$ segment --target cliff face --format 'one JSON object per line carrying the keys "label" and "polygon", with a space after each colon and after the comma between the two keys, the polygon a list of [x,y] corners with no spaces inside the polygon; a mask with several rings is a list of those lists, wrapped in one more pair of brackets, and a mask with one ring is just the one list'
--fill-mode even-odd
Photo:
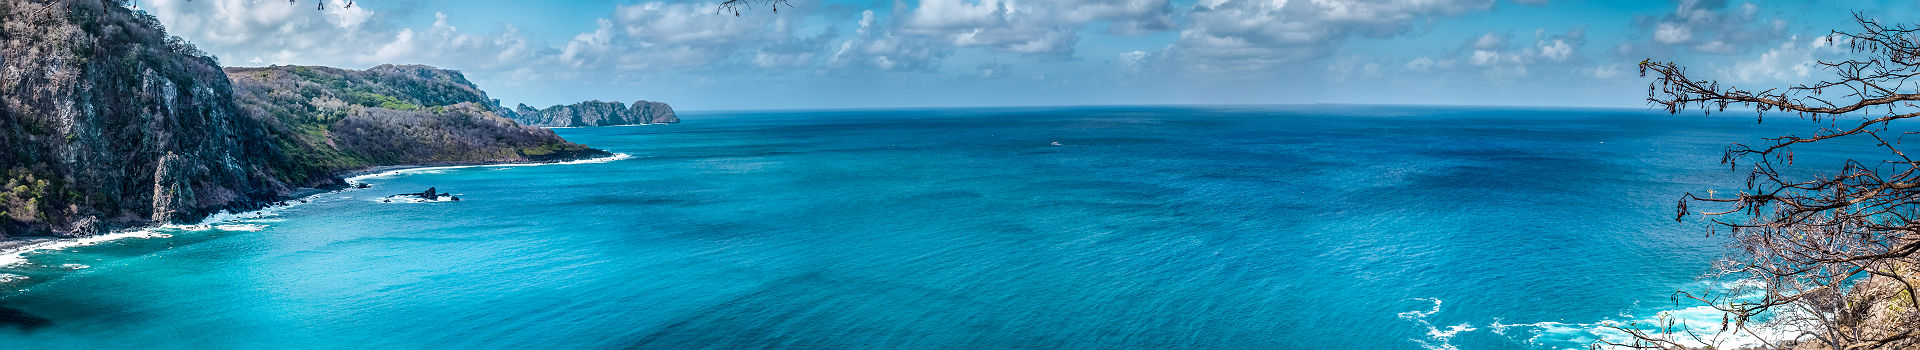
{"label": "cliff face", "polygon": [[222,209],[250,209],[281,198],[296,187],[337,184],[339,172],[381,165],[543,161],[602,155],[607,153],[564,141],[547,130],[519,125],[497,115],[486,95],[456,72],[417,66],[383,66],[365,71],[304,67],[222,70],[215,60],[176,37],[169,37],[152,16],[130,12],[121,0],[0,0],[0,121],[0,236],[86,235],[117,228],[196,219]]}
{"label": "cliff face", "polygon": [[302,186],[326,185],[339,172],[381,165],[412,164],[426,165],[501,162],[547,161],[608,154],[565,141],[546,129],[520,125],[498,115],[490,106],[493,100],[458,72],[429,67],[384,65],[361,71],[323,67],[289,66],[226,69],[243,113],[265,122],[277,153],[275,174]]}
{"label": "cliff face", "polygon": [[0,236],[51,234],[85,235],[107,228],[195,217],[226,207],[244,207],[274,197],[282,186],[263,166],[260,123],[240,115],[231,95],[231,87],[215,60],[176,38],[167,36],[152,16],[132,13],[116,1],[88,0],[58,1],[0,0],[0,40],[6,43],[0,61],[0,149],[0,211]]}
{"label": "cliff face", "polygon": [[670,106],[665,103],[640,100],[629,106],[619,102],[604,102],[595,100],[568,105],[558,105],[543,109],[538,109],[522,104],[515,108],[508,116],[518,122],[529,125],[557,127],[586,126],[603,126],[672,123],[678,123],[679,119]]}

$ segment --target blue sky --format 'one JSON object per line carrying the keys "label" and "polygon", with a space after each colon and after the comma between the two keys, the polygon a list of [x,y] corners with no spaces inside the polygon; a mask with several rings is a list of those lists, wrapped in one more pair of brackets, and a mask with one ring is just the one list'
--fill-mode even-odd
{"label": "blue sky", "polygon": [[301,64],[364,68],[383,63],[415,63],[460,70],[506,104],[543,106],[589,99],[666,101],[686,110],[781,109],[951,106],[1350,103],[1643,107],[1645,84],[1633,65],[1645,58],[1682,62],[1702,76],[1755,87],[1821,78],[1812,61],[1844,55],[1843,47],[1820,40],[1832,30],[1853,28],[1852,10],[1893,21],[1915,17],[1916,2],[1817,1],[1313,0],[796,0],[776,14],[754,7],[741,16],[716,15],[713,2],[679,1],[359,0],[354,7],[315,11],[311,0],[294,5],[268,0],[137,0],[137,7],[157,15],[173,34],[186,37],[230,66]]}

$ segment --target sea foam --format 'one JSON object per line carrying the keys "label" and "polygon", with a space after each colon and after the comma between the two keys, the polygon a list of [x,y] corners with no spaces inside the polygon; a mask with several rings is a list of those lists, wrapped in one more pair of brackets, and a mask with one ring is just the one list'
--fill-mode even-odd
{"label": "sea foam", "polygon": [[370,179],[386,178],[403,175],[437,173],[455,169],[506,167],[523,167],[557,165],[592,164],[605,163],[633,158],[630,154],[622,153],[618,153],[605,157],[560,162],[544,163],[516,163],[446,166],[398,169],[354,176],[344,179],[350,183],[356,183]]}
{"label": "sea foam", "polygon": [[[1601,342],[1631,344],[1635,338],[1617,328],[1636,324],[1650,335],[1663,337],[1690,348],[1715,348],[1738,349],[1764,347],[1767,340],[1787,339],[1795,332],[1762,323],[1750,326],[1754,334],[1739,332],[1720,332],[1724,313],[1710,306],[1701,306],[1653,310],[1652,316],[1636,316],[1632,313],[1623,311],[1618,319],[1603,320],[1590,323],[1536,322],[1532,323],[1509,323],[1497,318],[1487,325],[1486,330],[1515,342],[1535,346],[1568,349],[1587,349]],[[1481,331],[1466,323],[1449,327],[1436,327],[1426,319],[1439,312],[1442,303],[1439,299],[1419,298],[1434,303],[1430,310],[1401,312],[1397,315],[1402,319],[1413,321],[1426,328],[1428,339],[1412,339],[1419,345],[1429,350],[1456,349],[1450,342],[1452,338],[1462,333]],[[1690,287],[1696,289],[1707,286],[1716,286],[1722,290],[1754,286],[1754,280],[1710,283],[1703,282]],[[1675,326],[1671,332],[1657,332],[1649,328],[1670,323]],[[1686,333],[1688,329],[1704,335],[1698,339]],[[1756,299],[1758,294],[1741,295],[1741,299]],[[1616,348],[1602,345],[1601,349]]]}
{"label": "sea foam", "polygon": [[[186,232],[214,230],[248,232],[262,231],[269,226],[258,223],[278,222],[277,216],[282,211],[311,201],[303,198],[289,201],[255,210],[238,213],[223,211],[210,215],[196,224],[188,225],[170,224],[118,231],[111,233],[75,238],[52,239],[0,251],[0,267],[12,267],[29,263],[27,256],[35,252],[49,250],[62,250],[76,247],[89,246],[111,241],[136,238],[145,239],[174,237],[169,232]],[[349,177],[345,179],[348,183],[358,183],[368,179],[386,178],[399,175],[479,167],[519,167],[553,165],[588,164],[604,163],[633,158],[630,154],[618,153],[607,157],[549,163],[522,163],[429,167],[398,169]],[[345,189],[310,195],[305,198],[320,198],[324,195],[333,195],[361,189],[350,187]],[[14,281],[0,278],[0,283]]]}
{"label": "sea foam", "polygon": [[1428,318],[1441,310],[1443,303],[1442,299],[1432,298],[1418,298],[1414,300],[1431,301],[1432,307],[1427,311],[1409,311],[1396,314],[1399,318],[1415,322],[1426,328],[1428,339],[1412,339],[1424,349],[1431,350],[1458,350],[1459,348],[1451,344],[1451,339],[1461,333],[1477,331],[1470,323],[1463,323],[1442,328],[1431,323]]}

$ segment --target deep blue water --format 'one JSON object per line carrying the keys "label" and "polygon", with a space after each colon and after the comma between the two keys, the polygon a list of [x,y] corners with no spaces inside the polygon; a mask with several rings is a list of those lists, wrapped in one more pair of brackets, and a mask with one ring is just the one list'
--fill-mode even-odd
{"label": "deep blue water", "polygon": [[[163,229],[171,238],[130,239],[31,255],[32,264],[0,270],[27,277],[0,296],[0,349],[53,348],[1165,348],[1508,349],[1585,347],[1597,321],[1634,319],[1673,307],[1667,293],[1691,286],[1722,248],[1700,221],[1672,221],[1674,201],[1684,192],[1737,188],[1740,176],[1717,162],[1726,143],[1776,135],[1745,116],[1704,118],[1625,110],[1346,106],[1200,108],[1152,107],[821,111],[688,114],[681,125],[558,129],[568,139],[634,157],[607,163],[450,169],[368,179],[374,188],[331,194],[244,224],[265,225],[264,231]],[[460,203],[380,203],[375,197],[432,186],[458,194]],[[1473,329],[1437,339],[1429,330],[1463,324]]]}

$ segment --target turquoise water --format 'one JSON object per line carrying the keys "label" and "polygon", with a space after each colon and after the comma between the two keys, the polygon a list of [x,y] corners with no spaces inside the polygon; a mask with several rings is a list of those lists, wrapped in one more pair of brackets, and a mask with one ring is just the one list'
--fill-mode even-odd
{"label": "turquoise water", "polygon": [[[127,239],[28,256],[33,263],[0,271],[25,276],[0,297],[0,348],[381,348],[1169,348],[1512,349],[1584,347],[1598,321],[1635,319],[1673,308],[1667,293],[1693,285],[1723,244],[1698,222],[1674,223],[1672,204],[1682,192],[1737,186],[1738,176],[1716,162],[1725,144],[1775,134],[1742,117],[1701,119],[1636,111],[1353,106],[1222,108],[1151,107],[822,111],[688,114],[685,125],[556,129],[570,140],[633,156],[605,163],[448,169],[366,179],[374,188],[322,195],[297,205],[222,230],[161,230],[168,238]],[[432,187],[460,195],[460,202],[380,203],[377,197]]]}

